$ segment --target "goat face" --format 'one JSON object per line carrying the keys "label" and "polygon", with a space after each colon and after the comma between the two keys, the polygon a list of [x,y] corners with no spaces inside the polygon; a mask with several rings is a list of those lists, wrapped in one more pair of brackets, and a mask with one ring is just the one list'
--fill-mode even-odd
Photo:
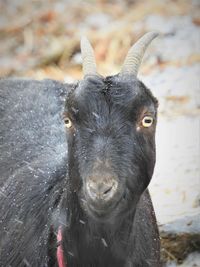
{"label": "goat face", "polygon": [[92,75],[84,78],[69,94],[66,103],[65,117],[67,136],[69,148],[69,170],[70,180],[78,197],[80,203],[84,211],[91,217],[99,221],[104,221],[125,215],[134,209],[142,193],[146,188],[150,181],[153,172],[155,161],[155,133],[157,106],[157,101],[146,87],[135,77],[131,75],[120,75],[104,78]]}

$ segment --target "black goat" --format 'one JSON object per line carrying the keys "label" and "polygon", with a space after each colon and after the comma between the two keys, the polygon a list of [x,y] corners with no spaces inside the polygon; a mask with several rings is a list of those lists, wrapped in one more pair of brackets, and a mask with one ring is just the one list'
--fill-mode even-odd
{"label": "black goat", "polygon": [[97,74],[92,49],[87,40],[83,39],[82,46],[84,79],[75,85],[64,84],[51,80],[38,81],[17,79],[0,79],[0,243],[0,267],[7,267],[43,267],[47,266],[88,267],[142,267],[149,266],[156,267],[160,266],[159,255],[159,237],[154,213],[150,197],[146,189],[151,179],[155,162],[155,134],[157,107],[157,101],[146,87],[136,77],[140,62],[147,46],[155,37],[156,33],[148,33],[135,44],[130,50],[120,74],[104,78]]}

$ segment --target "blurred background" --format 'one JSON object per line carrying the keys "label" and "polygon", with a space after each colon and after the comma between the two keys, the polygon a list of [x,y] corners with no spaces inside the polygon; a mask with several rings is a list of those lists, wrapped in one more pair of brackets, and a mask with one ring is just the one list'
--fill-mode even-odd
{"label": "blurred background", "polygon": [[99,72],[103,75],[110,75],[115,74],[119,71],[128,50],[133,43],[146,32],[155,30],[161,33],[160,37],[153,41],[146,53],[138,76],[152,91],[159,100],[159,115],[157,131],[157,161],[153,179],[150,185],[150,191],[153,201],[161,234],[163,266],[180,266],[189,267],[200,266],[200,0],[153,0],[149,1],[129,0],[89,0],[85,1],[71,0],[0,0],[0,77],[31,77],[37,79],[49,78],[69,82],[82,78],[80,47],[80,39],[84,34],[88,37],[94,48]]}

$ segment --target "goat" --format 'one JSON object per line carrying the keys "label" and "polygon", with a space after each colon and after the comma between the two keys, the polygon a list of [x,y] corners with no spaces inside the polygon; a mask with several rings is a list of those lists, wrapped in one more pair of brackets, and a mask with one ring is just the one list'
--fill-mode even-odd
{"label": "goat", "polygon": [[22,267],[26,266],[41,267],[51,266],[68,267],[160,267],[160,241],[154,212],[147,187],[152,177],[155,161],[155,133],[158,101],[136,76],[144,53],[147,47],[158,34],[150,32],[145,35],[130,49],[120,73],[113,76],[103,77],[97,73],[93,50],[88,40],[83,38],[81,44],[84,79],[74,84],[66,84],[52,80],[0,79],[0,232],[0,266]]}

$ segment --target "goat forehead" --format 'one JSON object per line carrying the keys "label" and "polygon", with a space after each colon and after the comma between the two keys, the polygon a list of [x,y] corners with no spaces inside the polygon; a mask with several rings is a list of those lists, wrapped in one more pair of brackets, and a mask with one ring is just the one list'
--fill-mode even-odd
{"label": "goat forehead", "polygon": [[130,79],[128,80],[112,77],[105,78],[107,79],[93,78],[87,79],[82,81],[77,89],[77,91],[74,95],[75,99],[75,104],[77,109],[81,109],[89,111],[90,110],[94,112],[99,112],[103,111],[103,113],[107,113],[106,111],[111,109],[114,107],[116,113],[117,111],[116,106],[118,106],[119,110],[126,110],[127,106],[133,105],[135,109],[143,104],[145,105],[145,102],[149,104],[154,102],[153,96],[149,93],[145,86],[136,79]]}

